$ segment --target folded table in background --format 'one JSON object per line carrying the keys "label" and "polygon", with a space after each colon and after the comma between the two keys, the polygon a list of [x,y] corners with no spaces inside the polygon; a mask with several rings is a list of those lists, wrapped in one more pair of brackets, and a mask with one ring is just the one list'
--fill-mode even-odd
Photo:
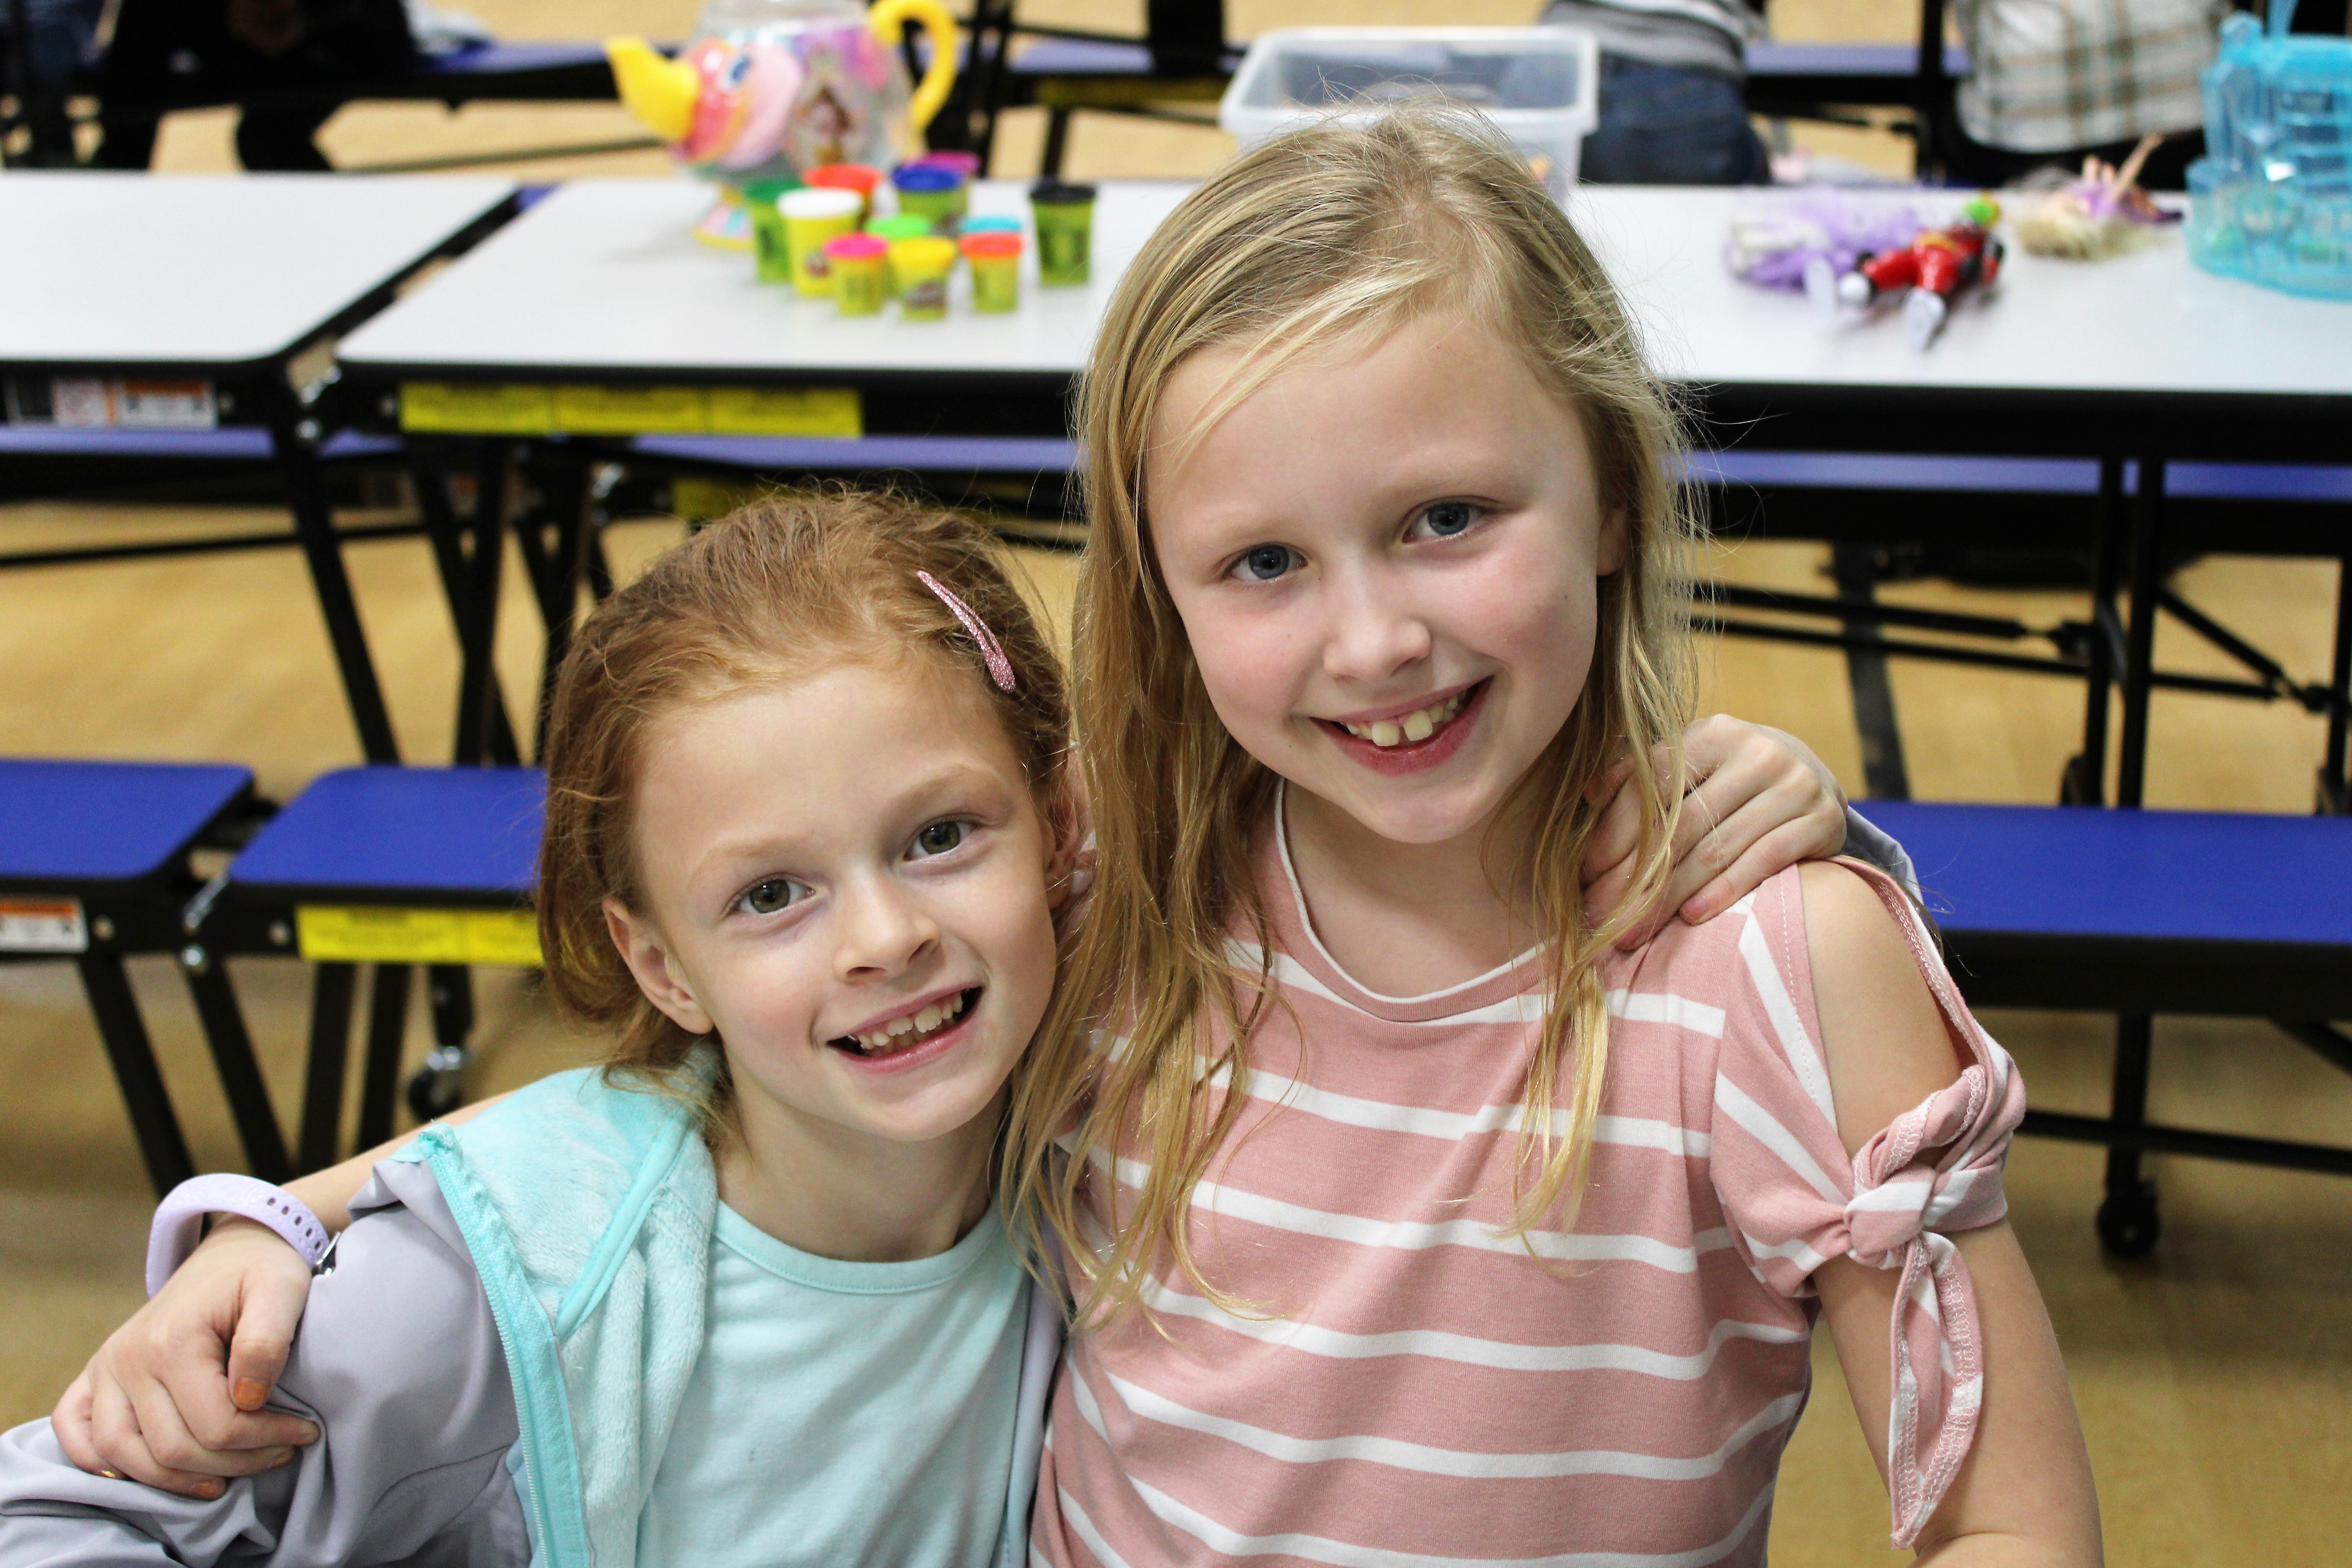
{"label": "folded table in background", "polygon": [[331,382],[333,339],[383,307],[401,285],[434,258],[461,250],[514,212],[517,188],[502,179],[323,180],[310,176],[204,177],[22,172],[0,181],[0,232],[23,238],[0,254],[0,384],[11,443],[0,443],[0,468],[66,449],[84,432],[119,458],[130,435],[155,437],[153,451],[198,457],[232,428],[267,432],[269,454],[284,477],[296,541],[304,551],[365,756],[381,760],[395,756],[394,736],[344,570],[319,469],[321,447],[331,437],[315,402]]}

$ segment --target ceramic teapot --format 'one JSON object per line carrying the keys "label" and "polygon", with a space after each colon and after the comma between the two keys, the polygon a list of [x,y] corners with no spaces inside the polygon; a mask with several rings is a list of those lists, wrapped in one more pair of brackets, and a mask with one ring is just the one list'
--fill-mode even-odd
{"label": "ceramic teapot", "polygon": [[[808,170],[829,163],[857,162],[885,168],[920,151],[920,132],[944,101],[954,78],[958,47],[956,24],[937,0],[877,0],[869,12],[856,0],[711,0],[676,59],[666,58],[641,37],[614,37],[605,46],[623,103],[666,142],[683,165],[721,185],[721,202],[697,229],[700,237],[726,246],[750,245],[742,193],[750,186],[796,183]],[[929,66],[920,86],[913,85],[897,47],[910,19],[921,25],[930,43]]]}

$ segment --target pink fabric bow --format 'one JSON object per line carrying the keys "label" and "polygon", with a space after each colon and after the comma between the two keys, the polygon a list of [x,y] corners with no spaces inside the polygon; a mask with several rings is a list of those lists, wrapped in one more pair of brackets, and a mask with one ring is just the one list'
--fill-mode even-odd
{"label": "pink fabric bow", "polygon": [[1874,877],[1874,884],[1890,904],[1945,1014],[1975,1059],[1956,1082],[1924,1101],[1862,1145],[1853,1161],[1855,1193],[1844,1207],[1850,1256],[1867,1266],[1902,1270],[1890,1331],[1893,1375],[1888,1448],[1895,1544],[1908,1548],[1937,1508],[1969,1448],[1982,1397],[1982,1345],[1968,1270],[1954,1244],[1940,1231],[1973,1229],[1998,1222],[2007,1210],[2000,1176],[2011,1138],[2025,1111],[2025,1092],[2009,1054],[1974,1025],[1899,894]]}

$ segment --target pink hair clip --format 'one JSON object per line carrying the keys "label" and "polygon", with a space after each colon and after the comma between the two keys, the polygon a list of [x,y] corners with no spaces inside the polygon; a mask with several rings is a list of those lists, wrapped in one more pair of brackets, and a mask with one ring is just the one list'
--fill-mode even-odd
{"label": "pink hair clip", "polygon": [[1011,663],[994,634],[979,616],[957,596],[927,571],[918,570],[918,577],[951,612],[978,645],[992,681],[1001,691],[1011,694],[1015,688],[1015,679]]}

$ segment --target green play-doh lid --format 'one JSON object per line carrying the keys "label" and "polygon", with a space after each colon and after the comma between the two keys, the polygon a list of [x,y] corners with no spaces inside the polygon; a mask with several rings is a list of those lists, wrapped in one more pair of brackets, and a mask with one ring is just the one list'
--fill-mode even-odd
{"label": "green play-doh lid", "polygon": [[933,233],[934,225],[931,220],[916,214],[899,214],[875,219],[866,225],[866,231],[887,240],[897,240],[928,235]]}

